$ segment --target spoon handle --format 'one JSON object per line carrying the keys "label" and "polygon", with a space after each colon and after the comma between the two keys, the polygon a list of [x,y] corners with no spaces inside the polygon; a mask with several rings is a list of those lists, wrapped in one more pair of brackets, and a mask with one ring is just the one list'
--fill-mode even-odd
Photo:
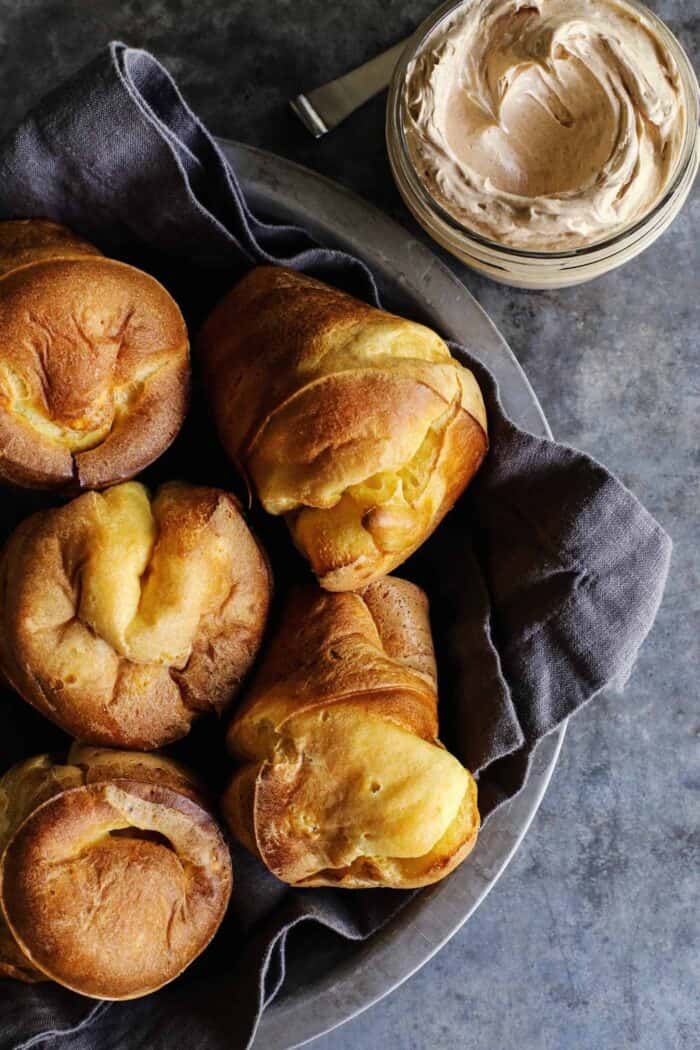
{"label": "spoon handle", "polygon": [[405,39],[346,74],[307,93],[297,95],[290,103],[292,109],[313,136],[319,138],[334,128],[367,101],[388,86],[394,67],[409,40]]}

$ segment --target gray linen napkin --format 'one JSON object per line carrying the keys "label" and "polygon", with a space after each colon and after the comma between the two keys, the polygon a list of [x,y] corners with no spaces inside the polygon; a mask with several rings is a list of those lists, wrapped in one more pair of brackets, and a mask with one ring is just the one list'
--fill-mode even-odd
{"label": "gray linen napkin", "polygon": [[[447,745],[479,775],[480,805],[485,817],[522,787],[535,743],[612,681],[628,675],[661,601],[671,550],[669,537],[624,486],[588,456],[519,430],[504,414],[492,376],[465,349],[452,348],[476,372],[487,401],[492,449],[476,481],[436,533],[401,571],[428,586],[441,672],[441,718]],[[316,245],[302,229],[263,222],[250,211],[230,167],[210,135],[186,105],[168,74],[150,54],[113,43],[81,72],[46,98],[0,145],[0,218],[47,216],[70,225],[102,248],[156,272],[180,299],[193,326],[235,279],[255,262],[277,262],[310,272],[370,301],[392,307],[361,260]],[[170,1050],[175,1046],[236,1050],[250,1044],[260,1015],[284,981],[287,937],[302,922],[311,945],[319,923],[351,939],[365,938],[395,914],[408,895],[389,891],[290,891],[234,844],[236,885],[231,912],[210,950],[181,979],[149,998],[124,1005],[96,1004],[52,985],[25,986],[0,981],[0,1047],[11,1048]],[[175,447],[145,476],[147,481],[175,475],[232,485],[231,473],[217,447],[201,396],[196,396],[191,417]],[[0,768],[42,749],[65,746],[65,738],[9,692],[0,699]],[[182,746],[183,756],[222,783],[228,770],[218,726],[198,726]],[[47,497],[16,493],[2,523],[5,531]],[[282,579],[291,554],[283,534],[262,517],[255,522],[271,546],[285,545],[275,572]]]}

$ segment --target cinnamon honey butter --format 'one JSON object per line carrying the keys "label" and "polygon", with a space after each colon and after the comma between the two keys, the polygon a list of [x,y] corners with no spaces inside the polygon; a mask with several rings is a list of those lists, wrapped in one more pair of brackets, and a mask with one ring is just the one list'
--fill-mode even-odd
{"label": "cinnamon honey butter", "polygon": [[408,66],[405,84],[404,129],[410,161],[429,195],[458,222],[484,237],[510,247],[534,251],[564,251],[597,243],[647,215],[671,185],[683,146],[687,117],[682,84],[674,57],[654,26],[638,7],[614,0],[474,0],[457,8],[453,17],[441,24]]}

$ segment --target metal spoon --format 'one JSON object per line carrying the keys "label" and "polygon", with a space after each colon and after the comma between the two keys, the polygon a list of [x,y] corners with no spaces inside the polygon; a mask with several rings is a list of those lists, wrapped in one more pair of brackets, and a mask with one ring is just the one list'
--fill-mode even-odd
{"label": "metal spoon", "polygon": [[367,101],[388,86],[395,66],[410,38],[407,38],[346,74],[305,94],[300,94],[290,101],[291,108],[314,138],[320,138],[334,128]]}

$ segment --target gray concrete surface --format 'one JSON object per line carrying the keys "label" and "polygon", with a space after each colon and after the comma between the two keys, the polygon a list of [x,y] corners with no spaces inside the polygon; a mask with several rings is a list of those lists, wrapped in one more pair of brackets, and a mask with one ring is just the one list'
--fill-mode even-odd
{"label": "gray concrete surface", "polygon": [[[314,1050],[655,1050],[690,1050],[700,1044],[698,927],[700,775],[698,481],[700,384],[697,347],[700,331],[700,192],[696,189],[682,216],[651,250],[619,272],[577,289],[540,294],[510,290],[477,278],[455,262],[451,263],[509,340],[534,385],[557,437],[594,454],[622,477],[667,527],[676,542],[672,573],[660,617],[624,694],[601,697],[571,724],[560,766],[536,822],[517,857],[487,902],[441,954],[395,994],[354,1021],[314,1043]],[[163,60],[214,132],[277,151],[345,183],[411,226],[389,175],[383,144],[383,99],[377,100],[323,142],[313,142],[285,109],[288,96],[338,74],[408,33],[434,4],[429,0],[214,0],[0,0],[0,86],[3,127],[8,127],[38,96],[112,37],[148,47]],[[699,0],[662,0],[652,5],[672,26],[698,67],[700,24]]]}

